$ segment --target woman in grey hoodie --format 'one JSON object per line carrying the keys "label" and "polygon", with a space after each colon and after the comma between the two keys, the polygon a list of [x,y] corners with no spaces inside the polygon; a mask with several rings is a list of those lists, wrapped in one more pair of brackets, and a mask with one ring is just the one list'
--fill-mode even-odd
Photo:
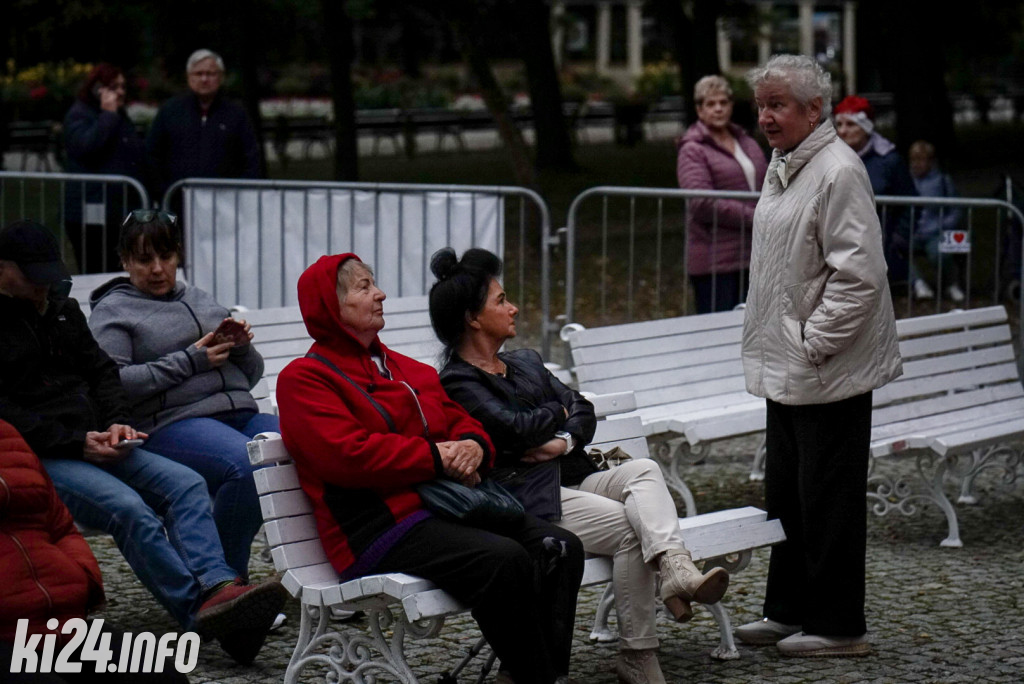
{"label": "woman in grey hoodie", "polygon": [[263,359],[250,342],[252,334],[244,320],[236,341],[224,341],[213,333],[230,312],[204,291],[175,280],[182,246],[174,214],[141,210],[128,215],[120,232],[119,255],[129,276],[115,278],[95,290],[89,299],[92,309],[89,324],[98,343],[120,367],[120,378],[132,401],[135,426],[150,434],[146,449],[195,469],[207,482],[213,502],[213,512],[228,563],[243,578],[247,578],[250,545],[263,520],[245,444],[258,432],[279,431],[278,417],[260,413],[249,391],[260,379],[264,369]]}

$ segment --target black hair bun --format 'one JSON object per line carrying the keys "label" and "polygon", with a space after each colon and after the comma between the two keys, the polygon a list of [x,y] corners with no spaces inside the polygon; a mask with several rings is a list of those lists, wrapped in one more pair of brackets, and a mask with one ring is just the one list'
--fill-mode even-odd
{"label": "black hair bun", "polygon": [[439,250],[432,255],[430,262],[430,267],[431,271],[438,280],[446,280],[454,274],[459,262],[455,251],[450,247],[446,247]]}

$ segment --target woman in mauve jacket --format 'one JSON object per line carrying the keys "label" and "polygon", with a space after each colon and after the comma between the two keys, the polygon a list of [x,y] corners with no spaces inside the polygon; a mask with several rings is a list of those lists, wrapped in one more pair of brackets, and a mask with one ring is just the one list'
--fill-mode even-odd
{"label": "woman in mauve jacket", "polygon": [[[698,119],[678,141],[677,175],[680,189],[757,191],[761,189],[767,166],[763,152],[753,138],[731,121],[733,110],[732,89],[722,76],[705,76],[694,85]],[[697,313],[728,310],[745,300],[748,278],[752,224],[755,202],[732,199],[712,199],[694,198],[688,202],[687,247],[687,272],[694,287]]]}
{"label": "woman in mauve jacket", "polygon": [[583,548],[575,535],[527,514],[521,522],[488,530],[437,518],[425,508],[415,486],[445,476],[473,486],[490,467],[495,450],[481,425],[445,394],[435,369],[389,350],[376,336],[384,326],[383,293],[374,283],[372,272],[353,253],[322,257],[301,275],[298,285],[299,304],[307,330],[314,341],[307,355],[290,363],[279,375],[277,389],[283,440],[296,465],[302,487],[312,501],[321,541],[333,566],[345,580],[372,573],[405,572],[425,578],[473,608],[474,619],[501,661],[500,681],[524,684],[546,684],[567,679],[576,601],[583,565]]}

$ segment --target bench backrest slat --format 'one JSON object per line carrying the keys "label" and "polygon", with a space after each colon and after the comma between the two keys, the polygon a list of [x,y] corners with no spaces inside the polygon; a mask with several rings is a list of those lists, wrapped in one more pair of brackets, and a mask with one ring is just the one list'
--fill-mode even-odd
{"label": "bench backrest slat", "polygon": [[667,349],[665,353],[656,356],[626,357],[611,361],[592,363],[582,366],[577,366],[576,374],[581,383],[594,379],[605,379],[619,377],[629,377],[642,374],[699,366],[709,363],[722,362],[732,362],[735,366],[735,361],[740,358],[740,344],[738,343],[698,349]]}
{"label": "bench backrest slat", "polygon": [[898,336],[902,338],[935,333],[944,330],[952,330],[958,328],[975,327],[1005,323],[1008,319],[1005,308],[1001,306],[992,306],[980,308],[899,319],[896,322]]}
{"label": "bench backrest slat", "polygon": [[883,405],[876,404],[873,409],[872,420],[874,427],[898,421],[966,408],[976,405],[990,404],[1010,400],[1024,395],[1024,390],[1019,383],[1005,383],[970,391],[965,391],[952,394],[943,393],[933,397],[912,402]]}

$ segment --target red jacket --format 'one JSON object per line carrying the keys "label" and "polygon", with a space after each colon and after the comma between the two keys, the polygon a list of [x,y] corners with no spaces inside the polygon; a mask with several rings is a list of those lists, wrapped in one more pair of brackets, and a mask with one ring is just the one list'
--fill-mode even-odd
{"label": "red jacket", "polygon": [[[748,268],[750,257],[753,213],[757,203],[737,200],[720,200],[692,199],[689,205],[690,211],[687,229],[687,267],[689,276],[732,272]],[[734,156],[714,142],[706,126],[698,121],[688,129],[678,142],[677,177],[681,188],[703,190],[750,190],[741,166]],[[730,123],[729,128],[738,144],[754,164],[756,189],[761,190],[767,168],[765,155],[757,143],[738,126]]]}
{"label": "red jacket", "polygon": [[0,641],[14,641],[18,619],[29,618],[29,633],[46,633],[45,623],[51,618],[57,618],[61,624],[73,617],[83,618],[104,600],[100,568],[88,545],[76,528],[69,512],[59,498],[50,479],[38,459],[18,432],[8,423],[0,420],[0,578]]}
{"label": "red jacket", "polygon": [[[493,448],[483,427],[445,393],[434,368],[388,350],[378,339],[371,346],[381,352],[393,379],[383,378],[368,351],[341,325],[335,275],[340,265],[355,254],[323,256],[303,273],[298,282],[299,304],[307,330],[315,342],[309,350],[328,359],[357,384],[362,392],[320,361],[306,356],[291,362],[279,375],[277,390],[282,436],[289,452],[295,460],[301,484],[312,501],[321,541],[335,569],[347,576],[361,574],[386,552],[405,531],[427,515],[413,486],[443,474],[436,442],[471,438],[483,446],[487,465],[493,458]],[[362,391],[373,397],[391,416],[396,428],[394,432]]]}

